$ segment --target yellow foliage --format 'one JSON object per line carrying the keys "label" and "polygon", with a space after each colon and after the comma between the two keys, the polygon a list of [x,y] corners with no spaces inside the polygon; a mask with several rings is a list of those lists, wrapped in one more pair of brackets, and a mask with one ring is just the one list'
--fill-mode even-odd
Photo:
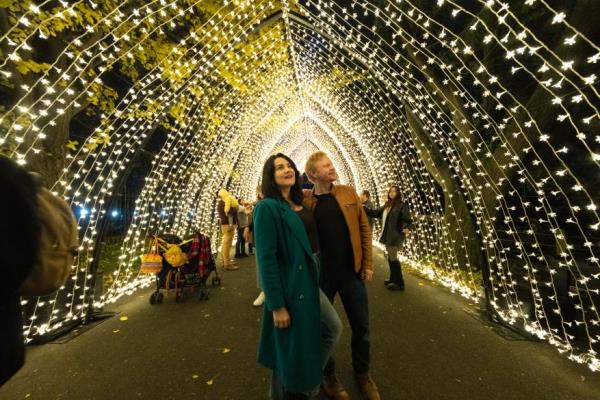
{"label": "yellow foliage", "polygon": [[103,84],[99,83],[95,81],[91,85],[89,89],[91,94],[88,98],[91,104],[95,105],[101,110],[105,112],[111,112],[115,106],[115,102],[118,98],[118,93],[113,89]]}
{"label": "yellow foliage", "polygon": [[169,113],[180,125],[184,125],[185,124],[186,116],[186,109],[184,101],[180,101],[175,104],[170,108]]}
{"label": "yellow foliage", "polygon": [[77,146],[79,143],[78,141],[74,140],[68,140],[68,142],[66,146],[69,149],[75,151],[77,150]]}
{"label": "yellow foliage", "polygon": [[34,61],[30,60],[20,60],[15,62],[16,69],[23,75],[26,75],[31,72],[36,73],[47,72],[51,67],[51,65],[46,63],[38,63]]}
{"label": "yellow foliage", "polygon": [[360,80],[364,79],[363,75],[355,71],[351,70],[347,70],[343,69],[336,65],[333,68],[330,74],[329,78],[335,80],[336,84],[340,87],[342,87]]}

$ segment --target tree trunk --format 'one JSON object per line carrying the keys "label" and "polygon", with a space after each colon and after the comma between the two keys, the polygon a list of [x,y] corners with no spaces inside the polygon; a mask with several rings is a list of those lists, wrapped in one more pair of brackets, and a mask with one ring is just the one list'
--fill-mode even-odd
{"label": "tree trunk", "polygon": [[[484,262],[481,247],[481,242],[468,203],[453,177],[453,173],[436,144],[431,139],[418,120],[414,115],[407,104],[404,104],[406,118],[411,129],[410,132],[413,142],[422,155],[422,159],[428,171],[436,181],[443,188],[445,201],[444,220],[447,226],[457,259],[459,269],[468,269],[468,265],[477,270],[484,268]],[[464,240],[465,246],[461,245]]]}

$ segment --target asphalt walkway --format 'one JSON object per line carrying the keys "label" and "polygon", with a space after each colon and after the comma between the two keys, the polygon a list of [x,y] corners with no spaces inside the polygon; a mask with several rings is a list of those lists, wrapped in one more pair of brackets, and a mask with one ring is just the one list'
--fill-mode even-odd
{"label": "asphalt walkway", "polygon": [[[0,390],[0,399],[81,400],[128,400],[132,399],[173,400],[201,399],[214,400],[267,400],[268,371],[258,365],[255,360],[261,310],[250,305],[256,295],[254,259],[248,258],[241,263],[241,270],[222,272],[223,285],[212,290],[209,301],[200,302],[193,298],[179,304],[169,297],[159,306],[149,304],[150,290],[145,290],[123,300],[111,308],[119,314],[83,331],[77,336],[50,344],[29,347],[26,366]],[[475,317],[476,306],[438,286],[413,276],[407,276],[407,289],[405,293],[389,292],[382,283],[385,273],[383,259],[376,255],[376,280],[369,285],[372,349],[372,375],[379,386],[383,400],[463,400],[467,399],[498,400],[585,400],[600,399],[600,375],[567,360],[548,344],[531,342],[500,334],[497,328]],[[352,378],[349,347],[350,330],[340,305],[335,302],[345,324],[342,341],[337,350],[338,374],[354,399],[360,399]]]}

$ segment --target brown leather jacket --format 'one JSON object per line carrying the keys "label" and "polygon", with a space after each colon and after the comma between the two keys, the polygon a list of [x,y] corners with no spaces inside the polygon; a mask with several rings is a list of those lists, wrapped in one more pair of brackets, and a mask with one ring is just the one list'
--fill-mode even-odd
{"label": "brown leather jacket", "polygon": [[[343,185],[333,185],[331,192],[337,201],[342,211],[347,224],[353,249],[353,253],[355,262],[355,269],[357,273],[363,268],[369,270],[373,270],[372,257],[372,235],[367,216],[362,206],[361,200],[356,192],[352,187]],[[303,205],[313,211],[317,203],[317,199],[314,195],[314,189],[309,190],[304,190],[304,200]]]}

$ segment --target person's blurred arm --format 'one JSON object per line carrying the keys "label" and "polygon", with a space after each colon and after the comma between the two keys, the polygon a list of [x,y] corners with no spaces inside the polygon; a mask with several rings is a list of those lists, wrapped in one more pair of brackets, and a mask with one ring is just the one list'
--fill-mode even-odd
{"label": "person's blurred arm", "polygon": [[11,293],[16,292],[33,268],[39,252],[39,243],[40,229],[37,210],[37,189],[33,177],[7,157],[0,157],[0,186],[3,192],[0,198],[0,219],[2,223],[0,230],[0,252],[2,256],[3,286]]}
{"label": "person's blurred arm", "polygon": [[377,208],[371,208],[369,204],[365,204],[364,203],[363,208],[367,216],[371,218],[376,218],[381,219],[383,215],[383,211],[384,209],[383,207]]}

